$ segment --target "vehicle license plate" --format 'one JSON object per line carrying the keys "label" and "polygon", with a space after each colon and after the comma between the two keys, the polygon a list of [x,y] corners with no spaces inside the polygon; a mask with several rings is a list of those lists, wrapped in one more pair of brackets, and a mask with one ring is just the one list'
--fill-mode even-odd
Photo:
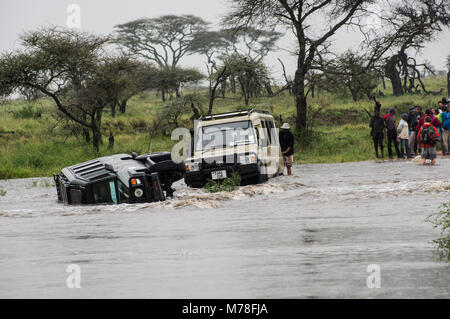
{"label": "vehicle license plate", "polygon": [[218,171],[212,171],[211,173],[213,181],[214,180],[221,179],[225,179],[227,177],[226,174],[226,170],[222,170]]}

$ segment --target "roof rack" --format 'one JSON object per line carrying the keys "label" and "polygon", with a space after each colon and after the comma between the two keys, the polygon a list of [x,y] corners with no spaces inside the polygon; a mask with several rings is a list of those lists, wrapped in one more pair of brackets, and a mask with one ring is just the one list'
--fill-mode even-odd
{"label": "roof rack", "polygon": [[238,111],[228,112],[215,114],[211,115],[202,116],[197,120],[201,120],[203,121],[207,120],[220,119],[234,117],[240,116],[249,115],[252,113],[256,113],[271,114],[267,111],[254,109],[253,108],[248,110]]}

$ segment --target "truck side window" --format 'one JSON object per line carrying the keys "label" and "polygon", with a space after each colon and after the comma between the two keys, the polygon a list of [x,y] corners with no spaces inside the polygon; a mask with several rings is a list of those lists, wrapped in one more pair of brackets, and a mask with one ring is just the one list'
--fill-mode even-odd
{"label": "truck side window", "polygon": [[113,202],[113,203],[117,204],[118,202],[118,200],[116,190],[116,186],[114,181],[110,181],[109,183],[111,198]]}
{"label": "truck side window", "polygon": [[272,138],[271,134],[270,125],[268,121],[264,121],[265,123],[266,131],[267,133],[268,145],[272,145]]}
{"label": "truck side window", "polygon": [[279,142],[276,135],[275,126],[273,121],[270,121],[269,124],[270,128],[270,132],[271,138],[273,142],[273,145],[278,145],[279,143]]}
{"label": "truck side window", "polygon": [[97,183],[93,185],[93,189],[94,199],[95,203],[117,203],[118,201],[115,182],[114,180],[110,180],[108,181],[104,181]]}
{"label": "truck side window", "polygon": [[262,127],[261,134],[261,146],[264,147],[268,146],[267,132],[266,125],[266,121],[261,120],[261,129]]}

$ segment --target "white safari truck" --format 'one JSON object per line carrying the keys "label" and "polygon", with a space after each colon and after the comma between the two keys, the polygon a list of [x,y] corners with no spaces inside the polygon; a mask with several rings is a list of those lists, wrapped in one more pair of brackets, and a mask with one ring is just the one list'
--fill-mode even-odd
{"label": "white safari truck", "polygon": [[191,187],[203,187],[210,180],[220,180],[231,176],[234,171],[241,176],[241,185],[260,183],[283,172],[284,163],[279,143],[278,133],[273,116],[266,111],[251,109],[251,110],[231,112],[205,116],[196,121],[192,134],[191,149],[191,157],[185,161],[186,169],[185,183]]}

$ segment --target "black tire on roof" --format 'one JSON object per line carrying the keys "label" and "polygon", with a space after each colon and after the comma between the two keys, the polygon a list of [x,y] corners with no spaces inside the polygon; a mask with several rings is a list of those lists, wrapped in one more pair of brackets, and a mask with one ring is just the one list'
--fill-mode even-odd
{"label": "black tire on roof", "polygon": [[171,159],[171,153],[169,152],[155,152],[157,153],[152,153],[144,154],[137,156],[135,159],[139,161],[144,161],[148,158],[149,158],[154,162],[156,163],[164,161],[170,161]]}
{"label": "black tire on roof", "polygon": [[157,162],[149,168],[149,173],[157,172],[161,173],[165,172],[169,172],[169,173],[174,171],[178,172],[185,173],[185,165],[182,163],[177,163],[171,160],[167,160],[163,161]]}

